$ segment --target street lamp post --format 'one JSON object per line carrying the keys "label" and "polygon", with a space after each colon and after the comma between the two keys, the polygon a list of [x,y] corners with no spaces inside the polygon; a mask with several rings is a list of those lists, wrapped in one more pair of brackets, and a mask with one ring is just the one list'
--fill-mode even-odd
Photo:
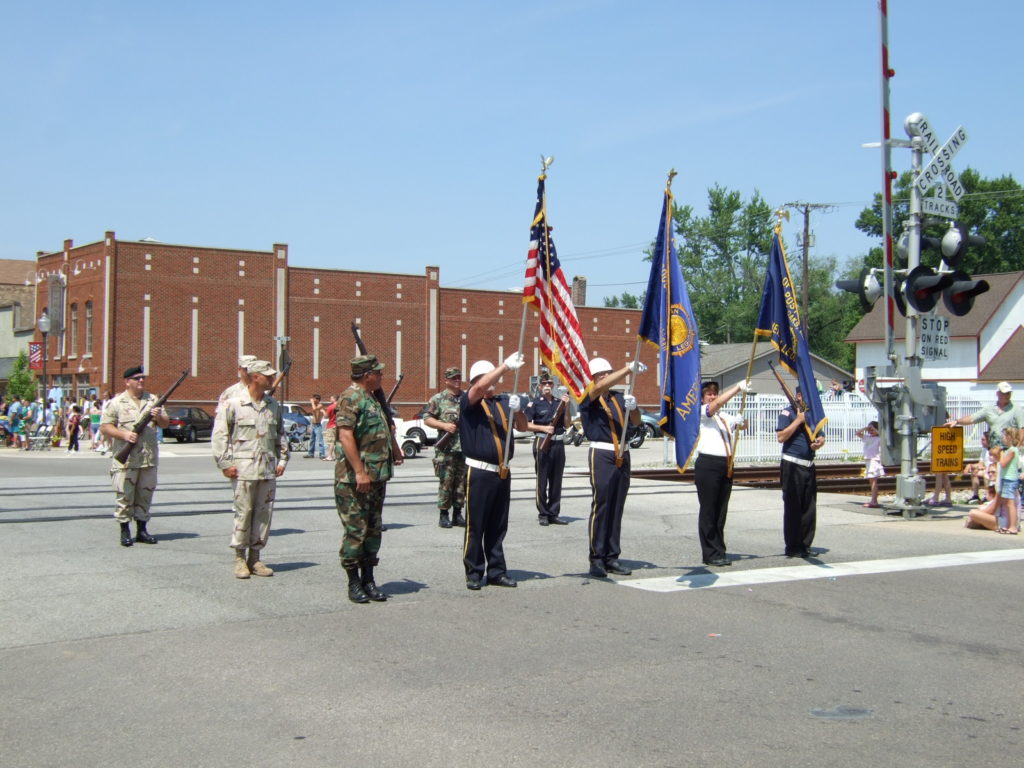
{"label": "street lamp post", "polygon": [[45,308],[37,321],[37,327],[41,334],[43,347],[42,366],[41,397],[45,399],[47,381],[46,380],[46,367],[48,354],[47,343],[47,337],[51,327],[51,321]]}

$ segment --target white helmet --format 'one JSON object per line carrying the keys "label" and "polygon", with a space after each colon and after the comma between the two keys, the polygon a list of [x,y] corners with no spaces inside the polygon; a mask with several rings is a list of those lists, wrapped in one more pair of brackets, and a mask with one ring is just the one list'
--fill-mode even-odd
{"label": "white helmet", "polygon": [[485,360],[481,360],[474,363],[470,368],[469,379],[471,383],[477,378],[494,370],[495,366],[490,362]]}
{"label": "white helmet", "polygon": [[590,361],[589,365],[591,376],[595,376],[600,373],[613,371],[612,367],[608,360],[600,357],[596,357]]}

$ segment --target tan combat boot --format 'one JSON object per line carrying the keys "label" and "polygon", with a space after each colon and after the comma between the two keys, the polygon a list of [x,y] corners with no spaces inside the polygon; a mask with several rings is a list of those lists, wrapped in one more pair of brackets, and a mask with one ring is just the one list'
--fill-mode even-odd
{"label": "tan combat boot", "polygon": [[273,570],[259,560],[260,551],[255,549],[250,549],[247,562],[249,571],[254,575],[262,577],[268,577],[273,576]]}
{"label": "tan combat boot", "polygon": [[250,571],[246,559],[244,549],[237,549],[234,564],[234,576],[239,579],[246,579],[250,578]]}

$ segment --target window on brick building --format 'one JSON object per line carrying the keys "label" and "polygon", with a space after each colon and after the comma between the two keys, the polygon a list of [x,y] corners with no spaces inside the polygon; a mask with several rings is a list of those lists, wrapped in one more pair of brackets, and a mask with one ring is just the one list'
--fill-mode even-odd
{"label": "window on brick building", "polygon": [[78,353],[78,308],[76,303],[70,305],[70,357],[76,357]]}
{"label": "window on brick building", "polygon": [[87,301],[85,307],[85,349],[84,354],[91,356],[93,353],[93,301]]}

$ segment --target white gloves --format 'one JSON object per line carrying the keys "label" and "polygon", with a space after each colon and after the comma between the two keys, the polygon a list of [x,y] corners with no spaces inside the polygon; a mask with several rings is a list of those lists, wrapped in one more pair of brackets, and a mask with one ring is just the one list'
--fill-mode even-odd
{"label": "white gloves", "polygon": [[516,370],[522,367],[525,363],[525,358],[520,352],[516,352],[508,357],[504,362],[504,365],[511,370]]}
{"label": "white gloves", "polygon": [[745,393],[749,392],[752,387],[752,381],[749,379],[741,381],[736,385],[741,393]]}
{"label": "white gloves", "polygon": [[630,412],[637,409],[637,401],[635,396],[631,394],[624,395],[624,406],[627,412]]}
{"label": "white gloves", "polygon": [[521,399],[519,395],[512,394],[509,398],[509,408],[512,413],[520,411],[522,407]]}
{"label": "white gloves", "polygon": [[638,360],[635,360],[631,362],[626,366],[635,374],[642,374],[647,370],[647,366]]}

